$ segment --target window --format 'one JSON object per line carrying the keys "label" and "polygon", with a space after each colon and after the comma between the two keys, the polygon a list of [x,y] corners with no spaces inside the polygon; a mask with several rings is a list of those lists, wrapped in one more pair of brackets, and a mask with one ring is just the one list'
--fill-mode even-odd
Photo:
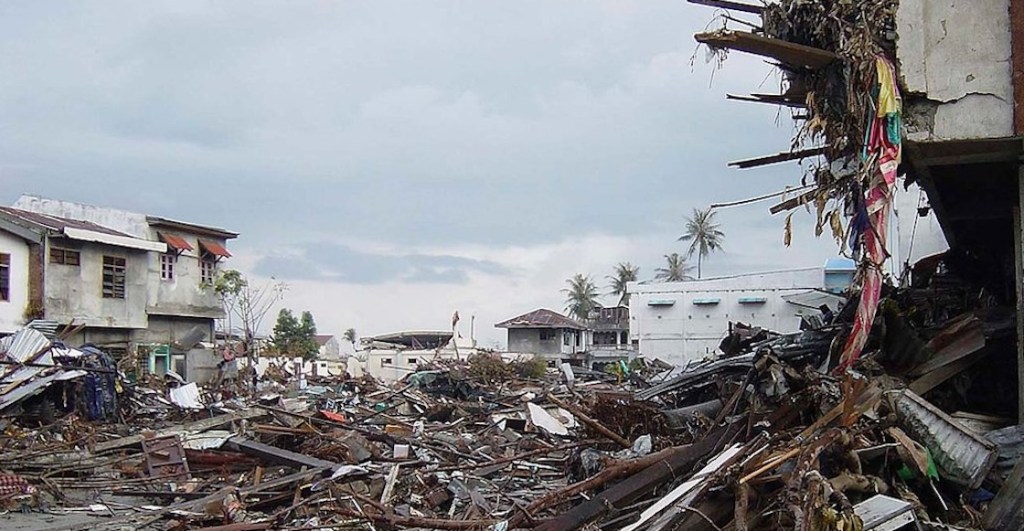
{"label": "window", "polygon": [[53,264],[59,264],[73,266],[80,266],[80,252],[76,250],[57,248],[50,248],[49,262]]}
{"label": "window", "polygon": [[566,346],[571,346],[571,336],[570,332],[565,331],[567,332],[563,332],[563,345]]}
{"label": "window", "polygon": [[174,280],[174,267],[177,260],[177,255],[172,253],[166,253],[161,255],[161,279],[166,280]]}
{"label": "window", "polygon": [[126,269],[126,259],[119,257],[103,256],[103,290],[102,294],[103,298],[112,298],[125,299]]}
{"label": "window", "polygon": [[408,364],[413,366],[417,365],[417,359],[415,358],[408,358]]}
{"label": "window", "polygon": [[205,253],[200,257],[201,279],[201,283],[212,283],[214,280],[216,269],[216,262],[213,257],[206,253]]}
{"label": "window", "polygon": [[381,365],[382,367],[387,366],[392,364],[392,359],[390,358],[382,358],[381,361]]}
{"label": "window", "polygon": [[543,329],[539,331],[540,341],[550,341],[555,339],[555,331],[548,329]]}
{"label": "window", "polygon": [[5,253],[0,253],[0,301],[10,301],[10,255]]}

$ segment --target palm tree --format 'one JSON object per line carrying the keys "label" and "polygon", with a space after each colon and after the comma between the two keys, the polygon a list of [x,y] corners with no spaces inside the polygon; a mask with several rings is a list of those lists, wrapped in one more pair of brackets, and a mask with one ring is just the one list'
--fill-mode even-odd
{"label": "palm tree", "polygon": [[678,282],[693,279],[687,273],[693,270],[693,266],[687,264],[684,257],[677,253],[663,256],[667,262],[667,267],[655,269],[656,279],[666,282]]}
{"label": "palm tree", "polygon": [[597,306],[598,288],[589,275],[577,274],[567,280],[569,287],[560,291],[566,294],[566,311],[578,320],[584,320],[589,319],[590,314]]}
{"label": "palm tree", "polygon": [[344,340],[352,344],[354,350],[355,350],[357,337],[355,328],[349,328],[344,332],[343,337]]}
{"label": "palm tree", "polygon": [[615,268],[615,275],[606,277],[611,281],[611,294],[619,297],[619,303],[621,304],[625,301],[627,293],[626,290],[628,282],[632,282],[638,280],[639,271],[639,267],[634,265],[629,262],[621,262]]}
{"label": "palm tree", "polygon": [[720,225],[715,222],[715,214],[710,207],[703,210],[695,209],[692,217],[686,219],[686,233],[679,237],[678,241],[690,242],[687,253],[687,258],[691,258],[696,251],[698,257],[697,270],[699,279],[702,273],[702,260],[714,251],[721,250],[725,234],[719,229]]}

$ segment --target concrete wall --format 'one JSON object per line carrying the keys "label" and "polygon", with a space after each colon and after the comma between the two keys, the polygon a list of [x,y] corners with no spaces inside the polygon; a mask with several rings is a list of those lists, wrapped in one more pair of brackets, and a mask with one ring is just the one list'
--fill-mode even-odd
{"label": "concrete wall", "polygon": [[[149,277],[147,252],[99,244],[77,242],[73,243],[60,239],[48,239],[45,257],[49,255],[49,248],[55,246],[78,249],[81,253],[79,266],[45,263],[45,276],[44,299],[46,318],[65,323],[72,322],[97,327],[128,328],[145,328],[147,324],[147,285]],[[102,298],[102,282],[103,260],[104,255],[124,258],[126,262],[125,299]]]}
{"label": "concrete wall", "polygon": [[513,328],[508,330],[508,352],[529,353],[548,357],[559,356],[566,352],[563,339],[563,330],[550,330],[554,334],[552,339],[542,340],[540,338],[541,329],[519,329]]}
{"label": "concrete wall", "polygon": [[[220,318],[224,316],[223,308],[213,290],[203,285],[202,280],[198,239],[196,235],[175,231],[160,231],[181,237],[193,246],[193,250],[180,253],[174,265],[174,279],[167,280],[161,278],[161,253],[151,253],[149,257],[149,303],[148,310],[150,314]],[[155,241],[159,238],[154,229],[146,238]],[[203,238],[224,245],[225,240],[205,237]]]}
{"label": "concrete wall", "polygon": [[639,351],[642,356],[678,365],[714,355],[720,342],[727,334],[730,322],[741,322],[783,333],[798,331],[802,315],[820,313],[816,310],[801,307],[786,301],[781,297],[824,288],[825,268],[810,268],[796,270],[670,283],[629,283],[631,307],[631,337],[639,342]]}
{"label": "concrete wall", "polygon": [[340,345],[336,337],[331,337],[325,344],[320,346],[318,356],[318,360],[331,361],[341,361]]}
{"label": "concrete wall", "polygon": [[[350,358],[348,364],[348,373],[355,377],[369,375],[385,382],[394,382],[417,370],[417,364],[435,359],[456,359],[456,353],[453,349],[447,348],[439,351],[431,350],[400,350],[378,349],[358,351],[356,358]],[[477,351],[473,349],[464,349],[460,348],[457,356],[464,360]]]}
{"label": "concrete wall", "polygon": [[24,323],[24,313],[29,301],[29,246],[27,242],[19,237],[0,231],[0,253],[10,254],[10,301],[0,301],[0,333],[12,333],[21,327]]}
{"label": "concrete wall", "polygon": [[169,344],[182,339],[194,328],[199,328],[203,333],[201,341],[206,342],[212,342],[215,322],[213,318],[201,318],[174,316],[150,315],[148,321],[148,326],[144,329],[134,331],[132,339],[138,343],[161,344]]}
{"label": "concrete wall", "polygon": [[1009,17],[1009,0],[950,0],[943,2],[920,0],[901,0],[897,14],[898,40],[897,59],[905,90],[906,121],[909,140],[916,141],[1005,137],[1013,135],[1013,93],[1011,75],[1011,37]]}
{"label": "concrete wall", "polygon": [[29,195],[23,195],[13,204],[14,208],[61,217],[87,221],[143,239],[150,239],[149,226],[144,214],[103,207],[99,207],[72,202],[38,197]]}

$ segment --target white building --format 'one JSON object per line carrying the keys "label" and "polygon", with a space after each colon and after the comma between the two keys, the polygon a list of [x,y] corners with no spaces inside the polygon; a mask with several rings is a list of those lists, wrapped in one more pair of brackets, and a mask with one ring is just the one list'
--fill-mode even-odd
{"label": "white building", "polygon": [[630,338],[638,342],[640,355],[678,365],[714,355],[720,343],[728,333],[730,323],[740,322],[782,333],[798,332],[802,316],[810,314],[820,314],[819,306],[826,304],[836,312],[843,299],[835,294],[845,289],[851,283],[855,267],[851,260],[830,260],[826,267],[819,267],[711,278],[691,281],[655,283],[630,282],[627,289],[630,296]]}
{"label": "white building", "polygon": [[478,352],[472,339],[453,338],[453,333],[449,331],[407,331],[397,333],[361,338],[359,351],[350,359],[348,366],[349,373],[354,377],[368,375],[385,382],[397,381],[416,371],[419,365],[436,360],[464,359]]}

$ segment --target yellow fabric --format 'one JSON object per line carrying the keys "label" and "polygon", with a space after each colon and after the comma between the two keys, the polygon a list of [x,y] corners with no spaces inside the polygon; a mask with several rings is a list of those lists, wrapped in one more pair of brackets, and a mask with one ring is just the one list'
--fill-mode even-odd
{"label": "yellow fabric", "polygon": [[896,88],[893,70],[888,61],[880,57],[876,58],[876,66],[878,81],[880,88],[878,102],[877,117],[881,118],[891,114],[900,112],[901,103]]}

